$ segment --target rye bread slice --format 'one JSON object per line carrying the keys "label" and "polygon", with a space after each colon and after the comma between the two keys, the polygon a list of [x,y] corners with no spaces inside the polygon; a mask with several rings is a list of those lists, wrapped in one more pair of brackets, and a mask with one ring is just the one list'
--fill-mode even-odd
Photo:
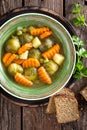
{"label": "rye bread slice", "polygon": [[55,97],[54,100],[56,108],[56,111],[58,123],[65,123],[74,121],[78,119],[79,119],[79,118],[78,103],[75,97],[73,97],[66,95],[59,95]]}
{"label": "rye bread slice", "polygon": [[50,97],[48,105],[46,111],[46,113],[51,114],[55,114],[56,112],[56,110],[54,100],[55,96],[63,94],[66,95],[73,96],[74,98],[74,93],[69,89],[65,87],[66,88],[61,89],[58,93],[51,97]]}
{"label": "rye bread slice", "polygon": [[87,86],[82,90],[81,89],[80,93],[85,99],[87,102]]}

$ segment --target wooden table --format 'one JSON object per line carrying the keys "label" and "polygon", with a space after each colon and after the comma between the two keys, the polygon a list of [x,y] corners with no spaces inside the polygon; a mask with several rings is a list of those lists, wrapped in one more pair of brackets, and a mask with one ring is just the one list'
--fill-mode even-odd
{"label": "wooden table", "polygon": [[[82,78],[84,79],[78,80],[69,87],[76,93],[76,94],[79,104],[80,115],[80,119],[77,121],[71,123],[63,124],[58,124],[56,119],[55,115],[49,115],[45,113],[46,107],[47,106],[29,107],[28,105],[26,106],[18,106],[18,105],[13,103],[9,100],[4,98],[1,92],[0,95],[0,130],[87,130],[87,106],[86,102],[79,93],[79,92],[83,87],[87,85],[87,78]],[[59,15],[64,16],[70,21],[71,21],[71,12],[73,3],[78,2],[83,6],[83,11],[87,21],[87,4],[86,6],[84,0],[0,0],[0,15],[2,15],[9,11],[18,7],[31,6],[36,6],[45,7],[52,10],[56,11]],[[81,27],[82,28],[75,28],[76,31],[79,37],[86,43],[85,46],[87,49],[87,28],[85,28],[85,29]],[[87,59],[83,59],[84,64],[87,66]]]}

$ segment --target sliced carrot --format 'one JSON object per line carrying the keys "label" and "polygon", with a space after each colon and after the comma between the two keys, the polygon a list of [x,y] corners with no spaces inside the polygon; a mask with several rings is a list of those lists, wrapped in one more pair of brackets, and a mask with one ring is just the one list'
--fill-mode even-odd
{"label": "sliced carrot", "polygon": [[16,59],[12,62],[16,62],[15,63],[20,65],[21,64],[26,60],[22,59]]}
{"label": "sliced carrot", "polygon": [[43,53],[42,54],[43,57],[46,58],[51,59],[57,52],[58,54],[60,50],[60,46],[57,44],[56,43],[53,47]]}
{"label": "sliced carrot", "polygon": [[30,29],[30,34],[33,35],[39,35],[46,31],[49,31],[49,28],[47,27],[42,27],[40,28],[35,28],[31,30]]}
{"label": "sliced carrot", "polygon": [[22,68],[35,67],[39,67],[40,66],[40,62],[36,59],[34,58],[30,58],[26,60],[25,60],[22,65],[24,67]]}
{"label": "sliced carrot", "polygon": [[5,53],[5,54],[2,59],[3,63],[5,64],[9,58],[12,54],[13,53]]}
{"label": "sliced carrot", "polygon": [[21,54],[26,51],[31,49],[33,47],[32,44],[33,43],[27,43],[23,45],[18,49],[18,54]]}
{"label": "sliced carrot", "polygon": [[43,33],[40,35],[40,38],[43,39],[51,35],[52,35],[52,31],[47,31]]}
{"label": "sliced carrot", "polygon": [[29,86],[33,85],[32,81],[29,80],[25,77],[23,77],[25,76],[20,73],[16,73],[14,77],[16,82],[25,86]]}
{"label": "sliced carrot", "polygon": [[44,67],[40,67],[38,70],[38,74],[41,81],[45,83],[50,84],[52,83],[52,81],[50,77],[46,71]]}
{"label": "sliced carrot", "polygon": [[11,54],[11,55],[5,64],[5,66],[9,66],[16,57],[16,54]]}

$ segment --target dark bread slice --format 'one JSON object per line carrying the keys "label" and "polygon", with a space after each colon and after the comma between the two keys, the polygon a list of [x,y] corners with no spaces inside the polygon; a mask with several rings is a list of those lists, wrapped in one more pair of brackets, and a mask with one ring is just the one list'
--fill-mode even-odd
{"label": "dark bread slice", "polygon": [[56,110],[54,100],[54,96],[50,97],[48,105],[46,111],[46,113],[51,114],[56,114]]}
{"label": "dark bread slice", "polygon": [[66,95],[59,95],[55,97],[54,100],[56,108],[56,111],[58,123],[65,123],[77,120],[78,118],[79,120],[79,118],[78,103],[75,97],[71,96],[73,97]]}
{"label": "dark bread slice", "polygon": [[81,89],[80,93],[85,99],[87,102],[87,86],[82,90]]}
{"label": "dark bread slice", "polygon": [[69,89],[65,87],[66,88],[61,89],[58,93],[51,97],[50,97],[48,105],[46,111],[46,113],[51,114],[57,113],[56,112],[54,100],[55,96],[63,94],[67,95],[72,96],[74,97],[74,93]]}

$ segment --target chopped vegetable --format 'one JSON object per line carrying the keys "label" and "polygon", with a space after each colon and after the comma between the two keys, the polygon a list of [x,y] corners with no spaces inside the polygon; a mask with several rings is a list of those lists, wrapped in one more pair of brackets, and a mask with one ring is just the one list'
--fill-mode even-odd
{"label": "chopped vegetable", "polygon": [[32,42],[33,43],[33,47],[36,48],[38,48],[41,44],[41,42],[39,38],[37,37],[35,37]]}
{"label": "chopped vegetable", "polygon": [[51,35],[52,35],[52,31],[47,31],[45,32],[40,35],[40,39],[43,39]]}
{"label": "chopped vegetable", "polygon": [[64,56],[60,54],[58,54],[56,53],[53,57],[53,59],[55,62],[56,63],[59,65],[61,65],[62,64],[64,60]]}
{"label": "chopped vegetable", "polygon": [[26,60],[25,60],[22,65],[23,65],[23,68],[34,67],[39,67],[40,66],[40,62],[36,59],[34,58],[30,58]]}
{"label": "chopped vegetable", "polygon": [[49,31],[49,28],[47,27],[42,27],[40,28],[34,28],[30,30],[30,34],[33,35],[37,36],[43,33],[44,32]]}
{"label": "chopped vegetable", "polygon": [[44,67],[41,66],[38,70],[39,77],[41,81],[45,83],[50,84],[52,83],[52,81],[50,77],[46,71]]}
{"label": "chopped vegetable", "polygon": [[50,60],[48,62],[44,63],[44,67],[49,74],[49,75],[53,75],[58,69],[58,66],[54,61]]}
{"label": "chopped vegetable", "polygon": [[33,47],[32,44],[33,43],[27,43],[23,45],[18,49],[18,54],[21,54],[27,50],[29,50]]}
{"label": "chopped vegetable", "polygon": [[17,72],[22,73],[23,73],[23,69],[22,66],[15,63],[11,63],[8,67],[8,71],[10,75],[14,76]]}
{"label": "chopped vegetable", "polygon": [[26,60],[22,59],[15,59],[13,62],[20,65],[21,64]]}
{"label": "chopped vegetable", "polygon": [[43,53],[42,54],[43,57],[46,58],[51,59],[57,52],[58,54],[60,50],[60,46],[57,44],[55,45],[51,48],[45,52]]}
{"label": "chopped vegetable", "polygon": [[25,52],[19,55],[19,59],[27,59],[28,57],[28,55],[29,51],[25,51]]}
{"label": "chopped vegetable", "polygon": [[14,77],[16,82],[25,86],[32,86],[33,85],[32,81],[29,80],[25,77],[23,77],[25,76],[20,73],[16,73]]}

